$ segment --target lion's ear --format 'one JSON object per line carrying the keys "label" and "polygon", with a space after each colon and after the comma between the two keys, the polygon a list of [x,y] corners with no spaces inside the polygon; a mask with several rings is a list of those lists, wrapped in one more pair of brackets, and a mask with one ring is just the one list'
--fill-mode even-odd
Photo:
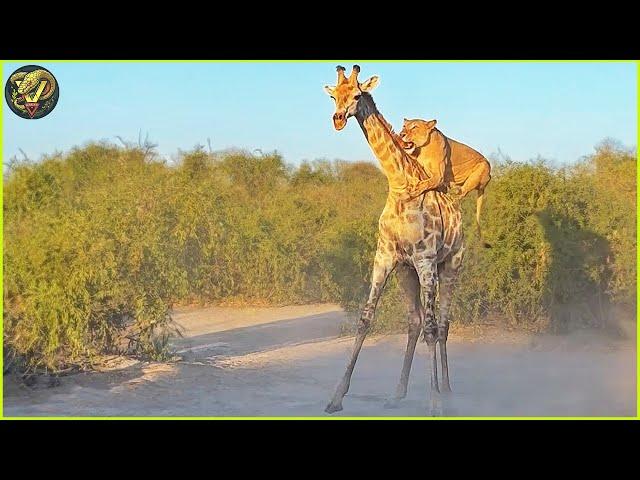
{"label": "lion's ear", "polygon": [[436,125],[437,124],[437,120],[434,119],[427,122],[427,127],[429,130],[433,129]]}

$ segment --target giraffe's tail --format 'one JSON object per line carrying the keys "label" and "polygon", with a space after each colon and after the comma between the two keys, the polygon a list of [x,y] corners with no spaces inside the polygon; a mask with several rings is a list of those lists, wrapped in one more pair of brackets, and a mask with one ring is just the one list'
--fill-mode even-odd
{"label": "giraffe's tail", "polygon": [[480,216],[484,199],[484,195],[485,193],[484,188],[478,190],[478,193],[476,203],[476,224],[478,236],[480,240],[483,247],[486,248],[493,248],[489,243],[485,242],[483,238],[481,229]]}

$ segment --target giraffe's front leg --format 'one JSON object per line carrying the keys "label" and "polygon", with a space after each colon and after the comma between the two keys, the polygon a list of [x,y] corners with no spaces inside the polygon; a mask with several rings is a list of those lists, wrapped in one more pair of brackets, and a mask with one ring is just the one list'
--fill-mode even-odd
{"label": "giraffe's front leg", "polygon": [[348,391],[353,370],[365,338],[369,330],[374,317],[377,304],[389,275],[395,266],[396,262],[395,258],[391,257],[381,248],[379,243],[375,258],[369,297],[358,322],[357,328],[357,332],[352,353],[347,366],[346,371],[342,379],[336,388],[333,398],[324,410],[328,413],[333,413],[342,410],[342,400]]}
{"label": "giraffe's front leg", "polygon": [[418,278],[415,271],[411,266],[405,265],[398,266],[397,273],[398,284],[408,313],[408,334],[407,345],[400,378],[394,398],[387,401],[385,405],[386,408],[395,408],[398,404],[400,400],[406,397],[409,377],[416,346],[419,337],[421,326],[421,315],[420,286]]}
{"label": "giraffe's front leg", "polygon": [[440,346],[440,352],[442,372],[442,390],[446,392],[451,392],[449,377],[447,350],[447,343],[449,327],[449,311],[457,277],[464,255],[464,247],[460,245],[460,248],[454,253],[440,266],[439,273],[439,284],[440,316],[438,321],[437,336],[437,341]]}

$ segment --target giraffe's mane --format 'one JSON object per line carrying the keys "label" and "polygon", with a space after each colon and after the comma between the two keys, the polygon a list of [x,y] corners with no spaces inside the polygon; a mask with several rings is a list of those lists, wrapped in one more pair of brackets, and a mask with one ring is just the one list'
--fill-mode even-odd
{"label": "giraffe's mane", "polygon": [[402,144],[403,143],[399,135],[394,130],[392,126],[384,117],[377,107],[372,97],[368,92],[364,92],[362,97],[366,98],[369,105],[369,114],[373,114],[390,136],[392,141],[402,155],[400,161],[403,169],[406,169],[408,175],[422,174],[423,176],[428,177],[429,175],[418,161],[410,155],[403,149]]}
{"label": "giraffe's mane", "polygon": [[393,137],[397,137],[397,135],[393,128],[393,126],[386,120],[382,114],[378,109],[373,98],[369,93],[366,92],[362,95],[365,95],[369,100],[374,110],[374,112],[378,114],[380,120],[389,132]]}

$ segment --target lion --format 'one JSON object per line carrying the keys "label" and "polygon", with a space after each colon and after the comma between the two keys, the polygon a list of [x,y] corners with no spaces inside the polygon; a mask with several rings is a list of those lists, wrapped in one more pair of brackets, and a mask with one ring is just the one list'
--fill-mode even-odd
{"label": "lion", "polygon": [[476,211],[476,223],[478,234],[484,246],[488,248],[491,246],[483,241],[480,223],[480,215],[484,198],[485,189],[491,178],[491,166],[487,159],[480,153],[468,146],[447,137],[436,128],[437,120],[405,119],[399,136],[408,155],[419,163],[430,176],[429,181],[416,183],[408,193],[412,197],[427,190],[445,188],[458,187],[458,193],[460,200],[473,190],[477,190]]}

